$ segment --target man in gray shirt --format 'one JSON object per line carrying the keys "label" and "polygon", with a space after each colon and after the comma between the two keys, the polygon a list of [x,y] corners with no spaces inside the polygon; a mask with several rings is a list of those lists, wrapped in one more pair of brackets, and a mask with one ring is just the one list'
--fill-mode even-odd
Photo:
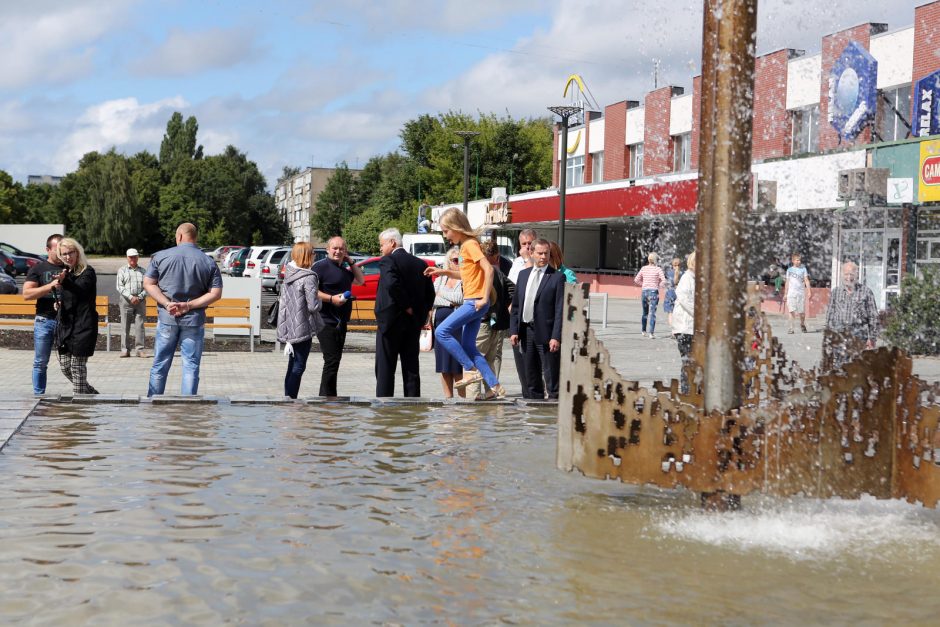
{"label": "man in gray shirt", "polygon": [[192,223],[183,223],[176,230],[176,247],[164,250],[153,255],[144,279],[144,288],[158,305],[158,322],[154,352],[154,360],[150,375],[147,397],[164,394],[167,375],[172,364],[174,353],[178,344],[183,362],[181,395],[197,395],[203,346],[207,306],[221,298],[222,292],[222,277],[216,264],[196,246],[197,230]]}

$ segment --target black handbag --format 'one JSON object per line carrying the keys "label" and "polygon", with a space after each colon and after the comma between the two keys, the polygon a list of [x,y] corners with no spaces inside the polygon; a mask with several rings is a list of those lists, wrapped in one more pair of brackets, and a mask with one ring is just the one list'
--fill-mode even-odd
{"label": "black handbag", "polygon": [[270,307],[267,313],[267,322],[269,326],[276,327],[277,325],[278,316],[279,310],[279,297]]}

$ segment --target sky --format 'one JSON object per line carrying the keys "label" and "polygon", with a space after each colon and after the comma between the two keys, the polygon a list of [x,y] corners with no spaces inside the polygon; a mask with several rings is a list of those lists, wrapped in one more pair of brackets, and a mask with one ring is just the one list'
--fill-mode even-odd
{"label": "sky", "polygon": [[[0,0],[0,38],[6,51],[0,57],[0,168],[24,183],[28,174],[62,175],[74,170],[83,153],[114,148],[129,155],[145,149],[157,154],[168,119],[175,110],[196,117],[205,154],[217,154],[231,143],[257,163],[272,188],[284,165],[330,167],[344,160],[352,167],[362,166],[371,156],[398,149],[401,124],[422,114],[458,110],[524,118],[547,115],[546,106],[565,103],[562,93],[568,74],[579,73],[600,106],[626,99],[641,100],[653,86],[653,64],[659,64],[659,83],[691,88],[692,77],[700,73],[702,1],[679,0],[644,1],[614,0],[345,0],[338,2],[271,0]],[[759,0],[757,54],[787,47],[818,53],[823,35],[865,22],[884,22],[892,30],[913,24],[914,8],[927,0]]]}

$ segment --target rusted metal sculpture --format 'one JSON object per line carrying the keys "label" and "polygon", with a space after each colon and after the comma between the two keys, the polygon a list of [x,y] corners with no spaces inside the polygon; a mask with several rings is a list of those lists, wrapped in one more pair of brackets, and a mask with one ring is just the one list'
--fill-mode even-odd
{"label": "rusted metal sculpture", "polygon": [[911,374],[911,358],[896,348],[867,351],[840,370],[825,373],[803,370],[786,356],[753,300],[746,309],[746,347],[741,385],[745,395],[741,407],[726,413],[704,411],[701,367],[689,365],[690,393],[681,394],[677,379],[649,390],[623,378],[610,366],[609,353],[591,330],[586,312],[588,285],[567,287],[559,406],[557,467],[568,471],[576,469],[593,478],[618,478],[625,482],[672,488],[680,486],[706,494],[744,495],[755,492],[784,496],[795,495],[854,498],[866,493],[879,498],[902,498],[934,508],[940,498],[940,459],[936,458],[934,443],[940,441],[940,386],[928,384]]}

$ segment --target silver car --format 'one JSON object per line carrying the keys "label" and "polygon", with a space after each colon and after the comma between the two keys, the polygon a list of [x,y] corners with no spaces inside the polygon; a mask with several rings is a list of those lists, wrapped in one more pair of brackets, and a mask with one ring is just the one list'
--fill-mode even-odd
{"label": "silver car", "polygon": [[281,247],[270,250],[261,258],[260,269],[260,275],[262,282],[262,288],[274,291],[277,280],[279,268],[283,260],[288,259],[292,249],[289,247]]}

